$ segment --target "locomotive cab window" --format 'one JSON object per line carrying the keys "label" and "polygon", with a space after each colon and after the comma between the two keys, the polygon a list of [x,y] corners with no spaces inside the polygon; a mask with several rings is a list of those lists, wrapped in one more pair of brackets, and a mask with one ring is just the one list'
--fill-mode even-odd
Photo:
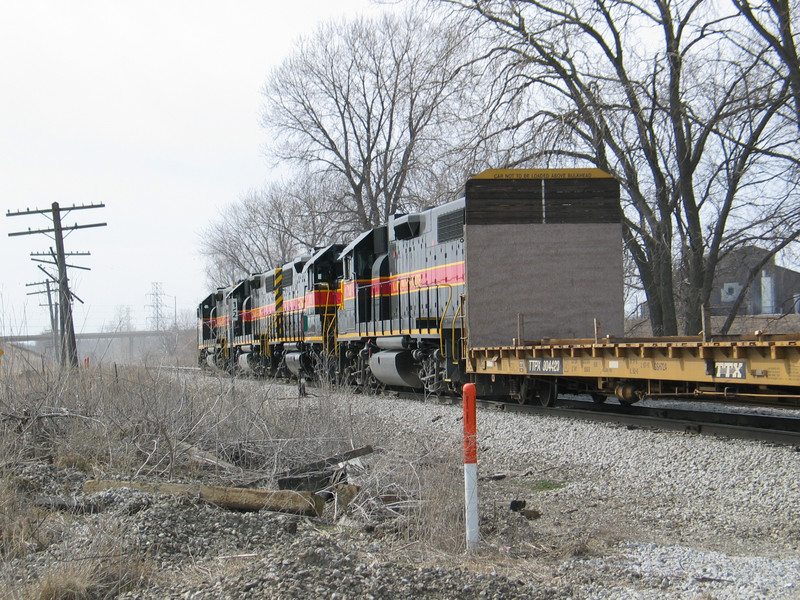
{"label": "locomotive cab window", "polygon": [[395,238],[399,240],[409,240],[415,238],[420,234],[421,226],[421,216],[418,214],[412,214],[397,219],[394,226]]}

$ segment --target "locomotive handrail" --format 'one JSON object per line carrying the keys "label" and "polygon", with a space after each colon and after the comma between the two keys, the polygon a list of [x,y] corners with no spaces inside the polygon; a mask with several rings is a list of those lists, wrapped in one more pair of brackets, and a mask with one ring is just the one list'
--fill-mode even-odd
{"label": "locomotive handrail", "polygon": [[461,296],[458,306],[454,315],[452,323],[451,346],[453,350],[453,359],[450,363],[456,365],[459,363],[455,358],[455,341],[456,321],[461,310],[463,305],[463,296]]}
{"label": "locomotive handrail", "polygon": [[[328,340],[333,339],[333,353],[338,356],[338,344],[336,339],[336,335],[331,335],[337,322],[336,315],[336,310],[331,310],[331,306],[329,302],[329,294],[321,317],[321,328],[323,352],[329,351],[328,344]],[[319,290],[327,290],[330,295],[331,289],[331,285],[325,281],[315,284]],[[315,288],[313,291],[317,291]]]}
{"label": "locomotive handrail", "polygon": [[[249,321],[243,318],[241,323],[242,327],[242,336],[245,337],[252,334],[252,314]],[[251,301],[252,296],[247,296],[244,300],[242,304],[241,311],[242,315],[247,312],[247,307],[248,301]],[[249,332],[247,331],[249,327]]]}
{"label": "locomotive handrail", "polygon": [[[447,358],[445,350],[444,339],[444,321],[452,299],[452,285],[448,283],[442,284],[448,287],[449,293],[448,299],[441,317],[439,325],[440,351],[444,360]],[[438,299],[438,293],[437,295],[437,301]]]}
{"label": "locomotive handrail", "polygon": [[[371,302],[381,297],[383,285],[396,286],[398,299],[397,327],[400,332],[404,331],[403,316],[403,296],[406,297],[408,320],[404,327],[410,332],[414,330],[413,316],[411,312],[412,305],[410,295],[415,292],[419,295],[425,292],[428,298],[427,309],[424,316],[421,312],[416,316],[426,322],[438,317],[438,333],[440,337],[440,349],[444,355],[444,340],[442,336],[447,312],[452,302],[453,284],[442,282],[427,284],[421,282],[422,274],[415,273],[409,275],[388,277],[377,280],[352,280],[355,284],[357,290],[369,290]],[[437,290],[443,287],[447,287],[449,291],[449,296],[444,310],[439,318],[439,297],[438,292],[434,298],[435,306],[431,307],[431,290]],[[378,334],[377,321],[373,318],[370,323],[357,321],[356,325],[358,332],[364,335]],[[345,280],[340,283],[340,299],[339,308],[344,309],[344,292]],[[395,319],[393,313],[388,319],[393,330]],[[422,303],[420,297],[416,307],[421,310]],[[385,326],[383,325],[380,334],[386,334]],[[380,293],[375,296],[374,292],[377,289]],[[406,290],[402,289],[403,284],[407,285]],[[412,284],[417,289],[411,290]],[[383,324],[387,319],[380,319]],[[458,312],[454,318],[454,323],[457,318]]]}

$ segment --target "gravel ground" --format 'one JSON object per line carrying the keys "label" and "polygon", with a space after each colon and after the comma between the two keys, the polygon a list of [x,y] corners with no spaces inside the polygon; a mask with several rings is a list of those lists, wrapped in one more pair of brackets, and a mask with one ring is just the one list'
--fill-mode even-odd
{"label": "gravel ground", "polygon": [[[385,466],[405,456],[413,476],[424,480],[425,462],[450,456],[447,475],[456,482],[456,494],[431,500],[459,514],[464,495],[458,495],[458,455],[461,407],[410,400],[356,396],[323,398],[318,390],[315,398],[274,401],[351,416],[366,442],[374,444],[378,452],[362,459],[363,473],[355,481],[364,488],[345,517],[329,511],[319,520],[274,513],[239,513],[212,506],[195,498],[145,494],[127,489],[104,491],[89,498],[101,509],[93,514],[51,513],[47,518],[50,543],[21,556],[3,558],[1,583],[18,598],[55,568],[101,552],[101,545],[113,542],[122,557],[146,556],[146,582],[113,596],[127,599],[370,598],[715,599],[800,599],[800,452],[791,447],[489,411],[478,411],[481,541],[480,551],[466,556],[458,542],[420,544],[398,510],[387,516],[375,501],[378,494],[392,489],[392,477],[401,475]],[[15,465],[15,480],[32,494],[81,496],[80,487],[89,474],[36,461]],[[454,518],[453,539],[463,536],[463,523]],[[509,510],[511,500],[524,501],[523,511]]]}

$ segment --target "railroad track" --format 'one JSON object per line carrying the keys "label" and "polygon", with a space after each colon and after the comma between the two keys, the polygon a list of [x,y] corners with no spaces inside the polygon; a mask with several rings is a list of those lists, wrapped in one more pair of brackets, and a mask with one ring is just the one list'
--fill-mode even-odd
{"label": "railroad track", "polygon": [[[749,439],[796,446],[800,449],[800,410],[797,417],[761,415],[761,414],[682,409],[673,407],[611,404],[599,404],[589,401],[560,397],[556,407],[545,407],[479,399],[476,404],[485,409],[534,415],[551,416],[617,424],[626,426],[666,430],[739,439]],[[424,394],[405,391],[393,391],[383,394],[420,401],[425,399]],[[180,370],[203,372],[197,367],[187,367]],[[444,401],[461,402],[457,396]]]}
{"label": "railroad track", "polygon": [[523,405],[484,400],[479,400],[478,405],[488,409],[529,414],[552,416],[618,424],[628,426],[677,431],[696,434],[764,441],[800,447],[800,417],[788,417],[738,413],[680,409],[661,407],[609,405],[559,398],[557,407],[542,407],[534,405]]}

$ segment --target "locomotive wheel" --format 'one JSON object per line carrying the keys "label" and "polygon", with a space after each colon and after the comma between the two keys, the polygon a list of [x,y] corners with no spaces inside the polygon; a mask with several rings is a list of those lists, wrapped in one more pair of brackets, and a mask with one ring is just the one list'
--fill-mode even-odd
{"label": "locomotive wheel", "polygon": [[385,384],[376,379],[372,373],[369,374],[368,380],[365,386],[365,391],[372,395],[378,395],[382,393],[385,389]]}
{"label": "locomotive wheel", "polygon": [[339,384],[346,387],[356,387],[355,376],[353,372],[353,368],[350,366],[346,366],[340,374],[339,379]]}
{"label": "locomotive wheel", "polygon": [[550,407],[555,405],[557,397],[557,383],[554,381],[543,381],[538,384],[536,389],[540,404],[544,407]]}

